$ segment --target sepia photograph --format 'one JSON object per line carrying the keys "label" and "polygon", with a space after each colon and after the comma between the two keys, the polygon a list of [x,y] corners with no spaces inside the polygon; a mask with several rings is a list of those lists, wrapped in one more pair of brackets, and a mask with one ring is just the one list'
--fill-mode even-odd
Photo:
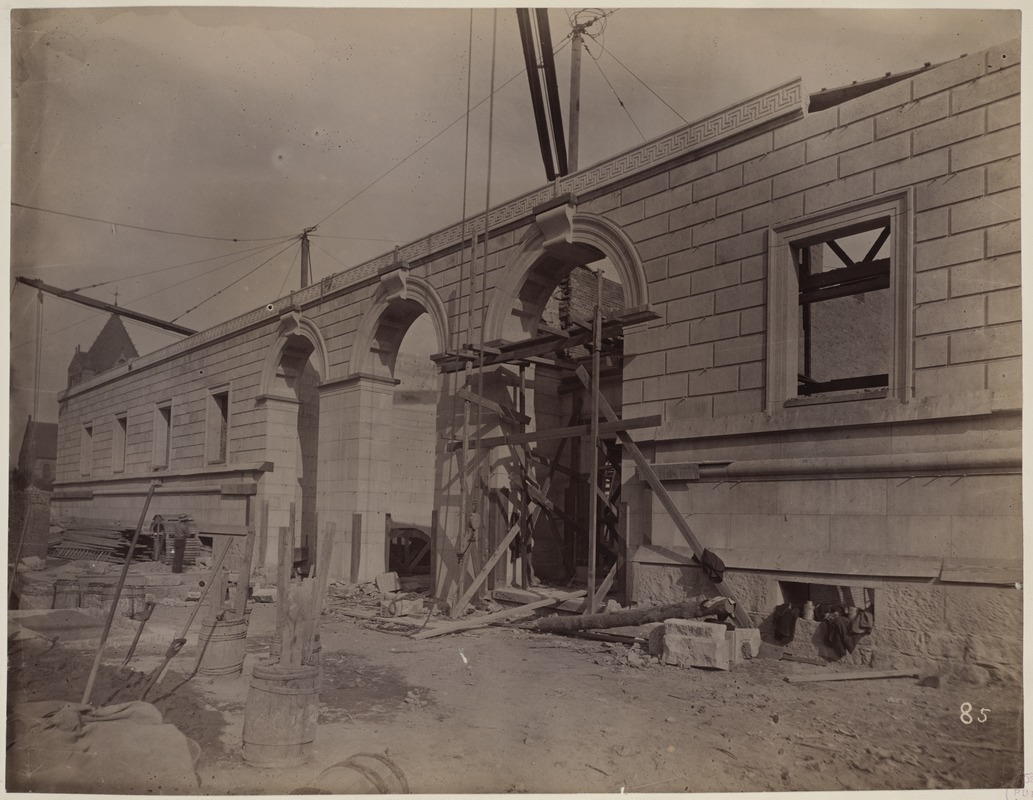
{"label": "sepia photograph", "polygon": [[30,5],[9,6],[9,422],[5,793],[133,795],[637,794],[942,791],[1013,800],[1033,791],[1024,753],[1020,4],[953,6],[559,6]]}

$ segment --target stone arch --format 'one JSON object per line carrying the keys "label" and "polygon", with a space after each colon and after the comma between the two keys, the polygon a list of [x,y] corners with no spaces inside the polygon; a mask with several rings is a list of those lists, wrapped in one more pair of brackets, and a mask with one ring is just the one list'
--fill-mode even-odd
{"label": "stone arch", "polygon": [[447,310],[435,289],[425,280],[408,274],[407,270],[399,269],[384,274],[368,308],[362,318],[355,336],[351,360],[351,373],[391,378],[398,349],[410,325],[416,318],[425,313],[431,318],[437,338],[437,349],[440,353],[448,348],[450,339],[450,328]]}
{"label": "stone arch", "polygon": [[265,396],[280,396],[291,392],[281,368],[284,355],[291,351],[302,353],[313,360],[313,365],[322,380],[327,380],[329,360],[326,344],[318,327],[312,320],[304,316],[297,310],[291,310],[281,315],[279,325],[274,343],[267,353],[264,361],[261,382],[261,394]]}
{"label": "stone arch", "polygon": [[528,328],[537,325],[537,313],[520,315],[526,322],[521,324],[512,312],[518,308],[530,312],[540,312],[554,287],[578,264],[589,264],[608,257],[618,273],[624,294],[626,308],[648,305],[648,292],[645,272],[633,242],[619,226],[601,215],[561,208],[538,215],[536,222],[525,236],[515,256],[505,268],[493,291],[487,312],[485,332],[486,340],[517,339],[535,333]]}

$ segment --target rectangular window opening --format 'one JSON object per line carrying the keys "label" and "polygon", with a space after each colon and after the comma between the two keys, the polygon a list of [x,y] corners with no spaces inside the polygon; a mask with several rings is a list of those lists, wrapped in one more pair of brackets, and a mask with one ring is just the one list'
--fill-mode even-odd
{"label": "rectangular window opening", "polygon": [[792,258],[797,271],[799,309],[797,395],[803,397],[888,388],[893,365],[894,309],[891,285],[891,221],[888,217],[869,222],[859,228],[849,227],[826,234],[817,239],[790,243]]}
{"label": "rectangular window opening", "polygon": [[155,469],[166,469],[170,466],[172,431],[172,407],[170,403],[160,405],[155,409],[154,422],[154,436],[153,465]]}
{"label": "rectangular window opening", "polygon": [[819,620],[824,619],[825,614],[833,612],[847,612],[850,608],[869,612],[875,618],[875,589],[863,586],[835,586],[823,583],[803,583],[795,581],[779,581],[778,585],[782,593],[782,602],[789,604],[798,611],[802,611],[808,602],[814,604],[814,619]]}
{"label": "rectangular window opening", "polygon": [[125,468],[127,440],[127,416],[123,414],[115,417],[113,426],[112,447],[112,472],[117,473],[124,472]]}
{"label": "rectangular window opening", "polygon": [[81,475],[85,477],[90,475],[92,470],[93,452],[93,423],[83,426],[81,434],[80,465]]}
{"label": "rectangular window opening", "polygon": [[229,389],[212,392],[209,396],[207,416],[207,457],[208,463],[225,463],[227,459],[229,420]]}

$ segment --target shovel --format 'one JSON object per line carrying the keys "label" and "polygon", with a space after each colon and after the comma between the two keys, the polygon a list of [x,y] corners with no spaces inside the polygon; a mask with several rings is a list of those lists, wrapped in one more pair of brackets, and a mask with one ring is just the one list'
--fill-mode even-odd
{"label": "shovel", "polygon": [[213,579],[207,582],[203,588],[197,602],[179,636],[173,639],[165,655],[164,661],[151,674],[139,699],[144,700],[149,692],[157,682],[168,666],[171,660],[176,656],[186,643],[186,636],[198,612],[202,606],[211,585],[216,582],[214,577],[219,571],[226,555],[230,548],[223,549],[217,558],[213,568]]}
{"label": "shovel", "polygon": [[155,601],[146,601],[144,609],[137,618],[139,619],[140,623],[128,652],[121,665],[123,668],[127,667],[134,653],[147,621],[148,621],[156,605]]}

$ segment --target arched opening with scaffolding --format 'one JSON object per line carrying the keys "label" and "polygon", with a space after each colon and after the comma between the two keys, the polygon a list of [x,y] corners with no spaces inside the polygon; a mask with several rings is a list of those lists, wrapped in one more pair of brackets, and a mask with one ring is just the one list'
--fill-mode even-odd
{"label": "arched opening with scaffolding", "polygon": [[[460,502],[461,528],[455,548],[461,565],[455,587],[440,587],[456,609],[485,588],[518,594],[545,584],[564,587],[576,583],[598,586],[601,598],[619,580],[621,452],[615,435],[621,424],[624,327],[656,317],[646,307],[646,278],[634,247],[616,224],[595,215],[580,213],[566,200],[540,211],[507,264],[499,271],[485,315],[485,344],[473,359],[441,360],[444,370],[459,372],[459,396],[470,406],[463,417],[457,416],[453,447],[468,454],[459,469],[468,478]],[[617,420],[600,431],[593,428],[592,417],[607,423],[602,401]]]}
{"label": "arched opening with scaffolding", "polygon": [[400,262],[381,274],[378,287],[355,335],[351,376],[326,388],[328,396],[343,390],[353,395],[343,420],[343,437],[348,451],[343,464],[343,481],[337,485],[363,520],[361,529],[352,529],[350,553],[342,557],[349,565],[344,574],[354,579],[369,579],[388,570],[403,575],[430,574],[433,562],[433,543],[436,515],[435,464],[443,445],[437,434],[439,411],[442,400],[441,378],[429,355],[440,351],[447,341],[449,326],[446,311],[432,286],[410,274],[408,265]]}

